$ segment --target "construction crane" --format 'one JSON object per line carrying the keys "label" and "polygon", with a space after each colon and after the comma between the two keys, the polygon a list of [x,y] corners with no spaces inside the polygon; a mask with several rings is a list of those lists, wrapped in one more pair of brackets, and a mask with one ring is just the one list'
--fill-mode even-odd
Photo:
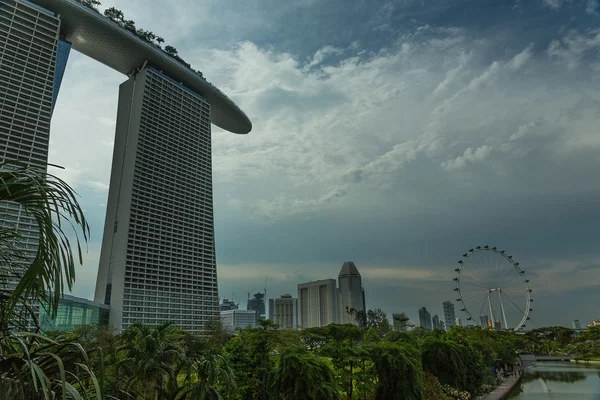
{"label": "construction crane", "polygon": [[238,302],[234,292],[232,292],[233,299],[234,303],[238,308],[239,306],[239,302]]}

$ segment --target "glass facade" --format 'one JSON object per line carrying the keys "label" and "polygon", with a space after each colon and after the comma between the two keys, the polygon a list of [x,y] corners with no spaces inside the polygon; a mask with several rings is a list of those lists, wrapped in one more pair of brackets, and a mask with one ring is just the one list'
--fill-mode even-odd
{"label": "glass facade", "polygon": [[109,310],[109,306],[104,304],[94,302],[86,299],[65,295],[60,301],[57,311],[56,318],[52,319],[50,315],[46,312],[45,307],[40,307],[39,321],[42,331],[51,331],[55,330],[68,331],[75,329],[80,326],[87,325],[108,325]]}

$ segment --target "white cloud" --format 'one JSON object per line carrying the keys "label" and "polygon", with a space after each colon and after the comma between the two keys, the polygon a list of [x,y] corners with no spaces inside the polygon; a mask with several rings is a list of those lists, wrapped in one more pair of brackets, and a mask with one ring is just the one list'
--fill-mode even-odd
{"label": "white cloud", "polygon": [[597,14],[597,11],[599,7],[599,3],[598,0],[588,0],[586,6],[586,12],[589,14]]}
{"label": "white cloud", "polygon": [[510,67],[514,70],[518,70],[526,64],[533,54],[533,50],[534,46],[532,42],[530,45],[521,52],[515,55],[512,59],[510,63]]}
{"label": "white cloud", "polygon": [[446,161],[441,164],[442,168],[449,170],[460,169],[466,167],[470,163],[480,162],[485,160],[490,154],[493,148],[487,145],[483,145],[475,149],[469,147],[464,151],[463,155],[450,160]]}
{"label": "white cloud", "polygon": [[543,0],[544,4],[548,7],[555,10],[561,7],[562,1],[560,0]]}

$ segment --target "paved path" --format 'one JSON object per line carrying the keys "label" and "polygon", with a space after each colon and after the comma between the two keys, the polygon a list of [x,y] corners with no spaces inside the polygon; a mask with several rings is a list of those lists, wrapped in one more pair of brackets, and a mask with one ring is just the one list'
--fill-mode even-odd
{"label": "paved path", "polygon": [[517,377],[511,376],[503,382],[494,390],[485,397],[484,400],[502,400],[506,398],[514,387],[517,385],[520,379],[520,376]]}

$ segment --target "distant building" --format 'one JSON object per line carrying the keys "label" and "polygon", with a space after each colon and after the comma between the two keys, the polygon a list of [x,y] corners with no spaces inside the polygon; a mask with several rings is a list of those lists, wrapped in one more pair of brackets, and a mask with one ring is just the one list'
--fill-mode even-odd
{"label": "distant building", "polygon": [[432,323],[433,329],[445,329],[444,322],[445,321],[440,320],[439,316],[437,314],[432,317]]}
{"label": "distant building", "polygon": [[228,300],[230,299],[225,298],[221,301],[223,302],[219,305],[220,311],[225,311],[237,309],[240,308],[238,307],[240,306],[233,301]]}
{"label": "distant building", "polygon": [[488,315],[483,315],[479,316],[479,323],[482,328],[488,328],[488,323],[489,319]]}
{"label": "distant building", "polygon": [[256,312],[257,316],[257,321],[263,320],[266,318],[265,301],[265,293],[257,293],[253,295],[253,298],[248,300],[247,306],[247,310],[252,310]]}
{"label": "distant building", "polygon": [[234,330],[238,328],[256,327],[257,323],[257,314],[255,310],[244,310],[234,309],[220,312],[221,317],[224,328],[230,330]]}
{"label": "distant building", "polygon": [[590,328],[594,326],[600,326],[600,321],[599,319],[595,319],[587,326]]}
{"label": "distant building", "polygon": [[356,323],[351,314],[346,311],[353,309],[357,311],[366,311],[365,302],[364,290],[362,286],[361,276],[357,268],[353,262],[345,262],[340,271],[338,277],[338,282],[339,286],[337,299],[339,306],[338,315],[339,323],[345,324],[350,323]]}
{"label": "distant building", "polygon": [[580,330],[581,328],[581,324],[579,320],[573,320],[572,325],[573,329],[576,330]]}
{"label": "distant building", "polygon": [[392,315],[393,329],[396,331],[407,331],[408,329],[409,319],[406,315],[405,313],[393,313]]}
{"label": "distant building", "polygon": [[444,321],[445,329],[448,330],[453,326],[455,325],[456,318],[454,305],[452,302],[448,301],[443,301],[442,304],[443,319]]}
{"label": "distant building", "polygon": [[336,323],[339,321],[338,316],[338,307],[336,281],[332,279],[321,280],[298,284],[298,326],[301,328],[306,328],[326,326],[332,323]]}
{"label": "distant building", "polygon": [[283,329],[297,329],[298,323],[297,298],[293,298],[290,294],[285,294],[280,296],[280,298],[273,299],[269,299],[269,320],[279,325]]}
{"label": "distant building", "polygon": [[455,325],[458,326],[462,326],[462,322],[461,318],[457,317],[456,317],[455,321]]}
{"label": "distant building", "polygon": [[501,322],[500,319],[498,319],[495,321],[494,328],[496,330],[501,330],[502,328]]}
{"label": "distant building", "polygon": [[418,312],[419,312],[419,326],[425,329],[429,330],[433,329],[432,324],[432,320],[430,312],[425,308],[427,307],[421,307]]}

